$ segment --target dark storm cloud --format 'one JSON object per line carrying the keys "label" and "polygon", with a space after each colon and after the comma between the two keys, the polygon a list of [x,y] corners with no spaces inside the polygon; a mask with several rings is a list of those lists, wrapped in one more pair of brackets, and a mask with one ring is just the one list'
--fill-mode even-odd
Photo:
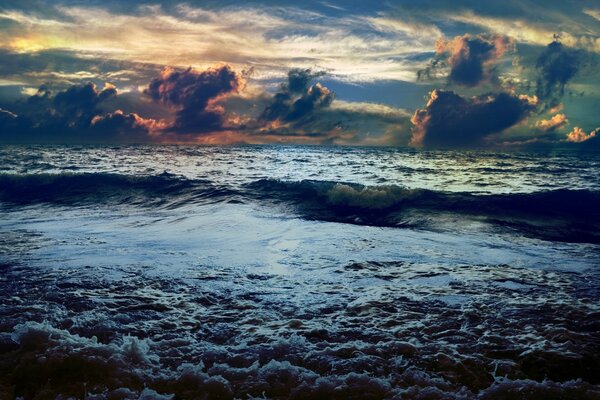
{"label": "dark storm cloud", "polygon": [[481,145],[482,139],[491,134],[499,132],[514,125],[536,108],[529,98],[522,96],[518,97],[508,93],[492,94],[466,99],[451,91],[433,90],[426,108],[417,110],[411,120],[414,126],[411,144],[429,147],[468,147]]}
{"label": "dark storm cloud", "polygon": [[296,69],[289,70],[288,74],[288,78],[287,89],[292,93],[302,93],[306,92],[309,87],[311,81],[314,79],[325,75],[325,73],[321,71],[313,71],[310,69]]}
{"label": "dark storm cloud", "polygon": [[[108,86],[99,91],[93,83],[88,83],[83,85],[72,86],[64,91],[57,93],[52,100],[52,108],[56,113],[55,115],[65,121],[71,126],[74,124],[88,125],[92,118],[99,113],[98,105],[117,94],[116,88],[112,86]],[[45,92],[43,96],[48,96]]]}
{"label": "dark storm cloud", "polygon": [[508,38],[503,36],[482,34],[483,35],[475,35],[466,34],[461,36],[457,36],[451,40],[439,40],[436,44],[436,55],[431,61],[428,67],[418,72],[418,79],[422,80],[431,78],[439,69],[449,67],[448,82],[469,87],[476,86],[485,81],[494,81],[496,77],[495,67],[500,58],[514,46],[513,42]]}
{"label": "dark storm cloud", "polygon": [[555,40],[547,46],[537,59],[536,67],[538,74],[536,95],[548,107],[553,107],[559,104],[561,99],[564,95],[566,85],[571,80],[584,68],[593,62],[593,58],[585,51],[568,48],[557,40]]}
{"label": "dark storm cloud", "polygon": [[18,113],[5,113],[9,117],[4,118],[4,113],[0,113],[0,142],[65,142],[86,143],[124,141],[148,141],[147,134],[153,129],[159,127],[159,123],[151,119],[144,119],[135,114],[126,114],[119,110],[106,114],[101,110],[101,106],[108,100],[117,97],[117,92],[115,86],[107,85],[100,91],[92,82],[82,85],[75,85],[55,94],[46,86],[41,86],[36,94],[21,102],[14,105],[18,109]]}
{"label": "dark storm cloud", "polygon": [[247,143],[281,142],[338,144],[406,145],[410,137],[410,111],[376,102],[351,102],[334,100],[332,93],[321,84],[308,82],[304,87],[304,93],[292,95],[287,89],[289,81],[287,80],[280,87],[280,91],[274,94],[258,90],[231,96],[219,103],[227,110],[228,114],[237,116],[228,120],[231,127],[237,122],[238,132],[247,134]]}
{"label": "dark storm cloud", "polygon": [[429,61],[428,65],[424,68],[417,71],[417,81],[428,81],[437,78],[441,75],[443,70],[448,66],[445,58],[438,55],[434,55]]}
{"label": "dark storm cloud", "polygon": [[149,132],[156,131],[164,128],[164,124],[153,119],[142,118],[137,113],[124,113],[121,109],[116,111],[102,115],[98,115],[93,118],[91,122],[91,128],[97,131],[107,134],[116,134],[134,136],[138,139],[148,139],[146,136]]}
{"label": "dark storm cloud", "polygon": [[110,85],[99,91],[94,83],[89,83],[82,85],[76,85],[54,94],[47,85],[40,86],[37,93],[23,101],[16,102],[13,106],[20,123],[30,122],[29,130],[45,130],[49,135],[62,133],[60,131],[79,129],[88,127],[93,117],[101,112],[99,108],[100,104],[116,95],[116,89]]}
{"label": "dark storm cloud", "polygon": [[[136,132],[152,128],[160,140],[177,142],[202,140],[222,134],[325,137],[335,130],[335,135],[363,135],[366,141],[377,139],[382,131],[394,134],[394,144],[407,144],[411,126],[406,117],[362,111],[376,103],[413,110],[422,107],[422,96],[446,80],[453,91],[462,96],[500,90],[500,78],[504,89],[533,95],[537,91],[543,107],[554,104],[576,78],[578,98],[564,99],[572,123],[590,128],[597,121],[579,104],[593,102],[598,80],[582,72],[582,64],[572,63],[573,57],[557,55],[564,53],[583,55],[585,51],[570,51],[565,46],[598,51],[596,5],[591,1],[565,3],[557,0],[506,1],[501,4],[467,0],[451,4],[443,0],[425,0],[421,2],[382,2],[335,1],[342,9],[327,7],[317,0],[291,6],[272,1],[195,1],[180,3],[159,2],[151,6],[141,0],[126,4],[112,0],[90,4],[68,0],[51,5],[41,0],[7,1],[0,6],[0,24],[5,34],[0,56],[0,106],[18,117],[0,113],[0,123],[14,131],[26,129],[40,136],[43,128],[58,135],[61,130],[71,135],[95,132],[109,137],[111,131]],[[163,64],[201,63],[220,59],[242,70],[253,64],[254,76],[241,75],[250,82],[247,90],[236,95],[240,85],[232,69],[218,68],[226,80],[220,81],[217,73],[170,69],[158,76]],[[100,87],[109,81],[127,93],[85,98],[86,88],[72,89],[90,80]],[[554,118],[529,124],[532,133],[566,131],[565,123]],[[304,68],[291,70],[285,82],[274,94],[260,87],[293,63]],[[544,50],[536,69],[536,58],[550,39],[555,28],[562,31],[562,51]],[[225,46],[229,38],[218,33],[211,35],[213,25],[228,34],[265,40],[239,41],[244,48]],[[440,36],[449,40],[440,40],[430,66],[420,72],[420,79],[437,79],[426,84],[412,82],[415,70],[433,56],[434,42]],[[19,104],[12,104],[46,81],[49,85],[36,96]],[[331,71],[325,82],[322,73],[305,67],[312,65]],[[516,46],[506,35],[519,42],[513,65],[507,60]],[[139,34],[152,39],[142,47],[135,41]],[[207,51],[190,43],[210,44]],[[568,69],[574,65],[577,70],[573,75]],[[115,21],[111,29],[104,21]],[[162,18],[169,23],[155,25]],[[543,113],[545,119],[556,113]]]}
{"label": "dark storm cloud", "polygon": [[298,121],[310,115],[317,110],[329,107],[335,98],[335,94],[319,83],[310,86],[310,82],[315,78],[323,75],[323,73],[313,71],[309,69],[293,69],[288,72],[288,82],[282,86],[279,92],[274,95],[272,103],[265,108],[260,118],[266,121],[280,120],[284,122],[291,122]]}
{"label": "dark storm cloud", "polygon": [[152,99],[159,101],[176,109],[176,115],[174,123],[170,130],[180,133],[201,133],[218,131],[223,129],[224,115],[224,110],[213,103],[224,95],[238,91],[244,84],[242,77],[227,65],[201,71],[197,71],[191,68],[184,70],[178,70],[169,67],[163,70],[160,76],[152,80],[145,91]]}
{"label": "dark storm cloud", "polygon": [[294,101],[291,108],[285,118],[288,121],[292,121],[297,120],[307,115],[316,109],[329,107],[334,99],[334,95],[330,90],[318,83],[310,87],[303,93],[301,97]]}

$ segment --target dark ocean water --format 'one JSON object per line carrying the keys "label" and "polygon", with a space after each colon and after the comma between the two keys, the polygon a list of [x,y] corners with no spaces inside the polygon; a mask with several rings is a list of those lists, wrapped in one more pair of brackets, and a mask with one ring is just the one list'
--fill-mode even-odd
{"label": "dark ocean water", "polygon": [[278,146],[228,147],[37,147],[0,147],[0,398],[177,399],[200,398],[302,398],[411,399],[600,398],[600,156],[592,154],[540,154]]}

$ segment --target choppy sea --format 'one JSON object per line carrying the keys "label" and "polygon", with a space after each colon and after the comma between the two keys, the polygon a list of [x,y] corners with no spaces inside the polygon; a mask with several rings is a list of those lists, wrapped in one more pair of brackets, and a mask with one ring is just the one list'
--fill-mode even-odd
{"label": "choppy sea", "polygon": [[600,155],[571,153],[518,153],[295,146],[184,147],[177,146],[80,147],[68,146],[0,146],[0,398],[36,399],[288,399],[600,399]]}

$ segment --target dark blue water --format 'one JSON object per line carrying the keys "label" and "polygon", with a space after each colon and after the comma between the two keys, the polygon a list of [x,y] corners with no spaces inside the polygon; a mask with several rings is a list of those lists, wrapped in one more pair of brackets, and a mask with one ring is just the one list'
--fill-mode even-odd
{"label": "dark blue water", "polygon": [[230,147],[6,147],[0,148],[0,355],[0,390],[6,397],[43,398],[226,398],[600,398],[600,157],[592,154],[520,154],[485,152],[425,152],[389,149],[264,146]]}

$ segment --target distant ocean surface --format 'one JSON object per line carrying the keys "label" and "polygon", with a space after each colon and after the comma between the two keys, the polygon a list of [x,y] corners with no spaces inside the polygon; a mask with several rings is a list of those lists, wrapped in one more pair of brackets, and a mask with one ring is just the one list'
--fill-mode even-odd
{"label": "distant ocean surface", "polygon": [[569,153],[516,153],[293,146],[188,147],[183,146],[74,147],[58,146],[0,146],[0,398],[171,399],[211,398],[270,399],[482,399],[533,398],[600,399],[600,155]]}

